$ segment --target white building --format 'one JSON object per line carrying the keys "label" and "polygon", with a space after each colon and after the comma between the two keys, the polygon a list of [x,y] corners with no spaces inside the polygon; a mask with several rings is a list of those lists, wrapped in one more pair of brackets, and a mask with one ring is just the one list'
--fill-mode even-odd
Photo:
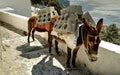
{"label": "white building", "polygon": [[[28,16],[27,17],[31,16],[31,0],[0,0],[0,9],[5,10],[9,10],[8,12],[10,12],[24,16]],[[8,8],[12,8],[10,10]]]}

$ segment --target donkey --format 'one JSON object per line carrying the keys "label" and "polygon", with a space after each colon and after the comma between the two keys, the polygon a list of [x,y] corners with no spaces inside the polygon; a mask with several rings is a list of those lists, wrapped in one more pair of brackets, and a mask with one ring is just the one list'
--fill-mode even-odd
{"label": "donkey", "polygon": [[31,32],[32,30],[32,37],[33,41],[35,41],[34,36],[35,31],[42,32],[48,32],[48,42],[49,40],[50,34],[54,25],[55,22],[58,17],[59,16],[54,16],[51,18],[49,23],[47,24],[39,25],[38,22],[38,17],[37,16],[33,16],[29,18],[28,23],[28,43],[30,43],[30,38]]}
{"label": "donkey", "polygon": [[[83,18],[82,23],[83,21],[83,25],[79,27],[79,31],[77,32],[79,32],[79,36],[77,37],[77,41],[75,47],[74,49],[73,47],[73,51],[72,55],[73,53],[72,62],[72,66],[75,67],[77,66],[75,64],[77,53],[79,49],[82,45],[83,44],[85,48],[90,61],[93,62],[91,61],[95,61],[97,60],[98,48],[101,41],[101,39],[99,35],[102,27],[103,25],[103,19],[101,18],[98,22],[96,27],[93,27],[87,19]],[[52,39],[55,39],[55,49],[57,54],[59,54],[58,46],[58,42],[62,42],[66,44],[67,44],[67,59],[66,63],[67,67],[71,68],[69,67],[71,67],[70,64],[71,53],[72,49],[69,45],[71,43],[66,43],[68,42],[64,40],[66,39],[61,39],[60,37],[55,35],[51,35],[51,42],[49,43],[50,45],[49,50],[51,53],[51,48],[52,44],[51,46],[52,42]]]}

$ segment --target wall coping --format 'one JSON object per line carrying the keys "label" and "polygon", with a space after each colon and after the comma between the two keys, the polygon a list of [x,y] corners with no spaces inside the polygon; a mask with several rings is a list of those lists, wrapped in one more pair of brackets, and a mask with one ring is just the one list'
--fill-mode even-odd
{"label": "wall coping", "polygon": [[116,52],[114,53],[119,53],[120,55],[120,46],[112,43],[108,42],[102,40],[100,44],[100,47],[107,49],[108,50]]}

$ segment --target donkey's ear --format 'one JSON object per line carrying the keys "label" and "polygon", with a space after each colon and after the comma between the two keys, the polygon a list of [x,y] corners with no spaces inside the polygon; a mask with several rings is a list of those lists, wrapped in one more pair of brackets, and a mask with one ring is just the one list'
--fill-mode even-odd
{"label": "donkey's ear", "polygon": [[89,25],[88,20],[84,18],[83,17],[83,21],[84,25],[90,26]]}
{"label": "donkey's ear", "polygon": [[98,32],[99,34],[101,30],[103,25],[103,19],[101,18],[98,22],[96,27]]}
{"label": "donkey's ear", "polygon": [[87,30],[91,31],[91,26],[89,24],[88,20],[84,18],[83,17],[83,22],[85,26],[87,29]]}

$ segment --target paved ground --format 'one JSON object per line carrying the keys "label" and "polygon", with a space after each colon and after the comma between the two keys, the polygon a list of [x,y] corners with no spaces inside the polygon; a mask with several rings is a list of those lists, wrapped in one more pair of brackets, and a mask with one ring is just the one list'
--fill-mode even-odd
{"label": "paved ground", "polygon": [[67,69],[65,65],[66,58],[66,54],[62,52],[62,50],[60,50],[61,52],[61,56],[56,55],[54,51],[53,51],[51,56],[48,52],[48,45],[45,39],[40,36],[36,35],[39,33],[36,33],[35,38],[36,36],[36,41],[32,42],[29,45],[27,42],[27,36],[22,35],[23,31],[16,29],[9,25],[5,23],[1,22],[0,23],[0,39],[2,43],[0,43],[1,44],[0,48],[0,75],[93,75],[93,73],[84,66],[86,65],[80,64],[76,64],[79,66],[75,69]]}

